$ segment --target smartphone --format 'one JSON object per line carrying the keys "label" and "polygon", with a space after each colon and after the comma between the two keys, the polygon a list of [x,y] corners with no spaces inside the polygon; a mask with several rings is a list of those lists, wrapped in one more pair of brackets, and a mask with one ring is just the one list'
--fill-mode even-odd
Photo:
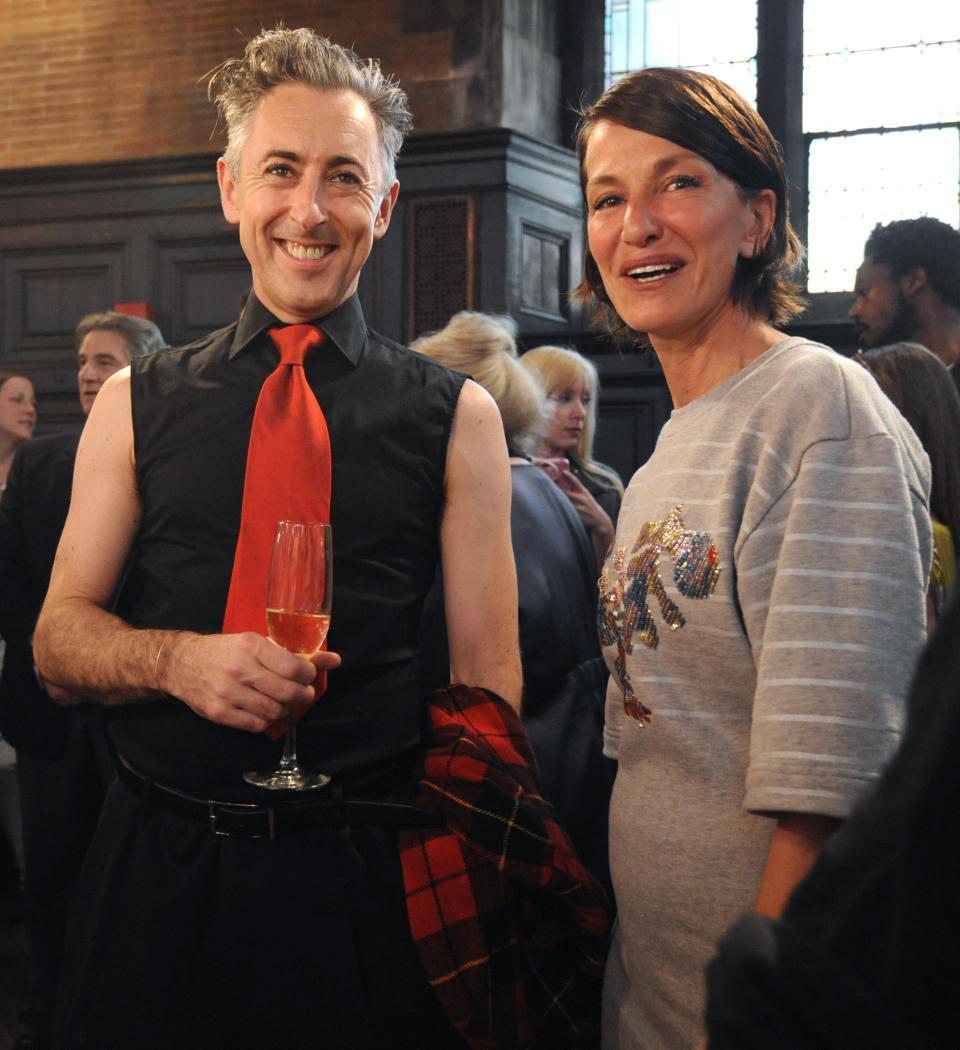
{"label": "smartphone", "polygon": [[570,461],[564,457],[538,459],[535,461],[561,489],[568,491],[571,486],[565,474],[570,471]]}

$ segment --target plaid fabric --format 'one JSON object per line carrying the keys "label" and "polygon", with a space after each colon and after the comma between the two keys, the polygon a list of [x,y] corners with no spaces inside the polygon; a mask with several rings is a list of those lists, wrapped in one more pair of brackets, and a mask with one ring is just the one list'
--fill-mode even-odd
{"label": "plaid fabric", "polygon": [[444,815],[446,827],[400,831],[399,841],[410,926],[430,982],[449,1018],[474,1050],[575,1047],[597,1036],[601,982],[610,922],[605,893],[577,859],[549,804],[539,794],[534,757],[517,713],[499,697],[481,689],[453,686],[435,692],[430,708],[432,735],[417,767],[417,802]]}

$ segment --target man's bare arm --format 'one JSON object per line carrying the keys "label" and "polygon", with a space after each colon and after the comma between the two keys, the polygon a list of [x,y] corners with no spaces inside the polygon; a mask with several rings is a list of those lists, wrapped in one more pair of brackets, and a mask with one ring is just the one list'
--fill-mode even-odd
{"label": "man's bare arm", "polygon": [[[313,697],[314,666],[255,634],[203,636],[186,631],[136,630],[108,611],[140,523],[141,509],[136,484],[128,369],[110,378],[99,393],[83,432],[77,456],[71,505],[55,561],[51,582],[33,639],[35,660],[53,695],[65,699],[74,696],[107,704],[131,703],[169,694],[182,700],[203,717],[238,728],[259,732],[284,715],[288,705],[308,703]],[[336,666],[339,659],[332,653],[320,660],[324,668]]]}
{"label": "man's bare arm", "polygon": [[518,608],[516,574],[510,528],[511,481],[508,455],[499,412],[493,399],[472,380],[463,386],[448,448],[445,509],[442,530],[442,562],[452,681],[489,688],[519,709],[522,685],[518,635]]}

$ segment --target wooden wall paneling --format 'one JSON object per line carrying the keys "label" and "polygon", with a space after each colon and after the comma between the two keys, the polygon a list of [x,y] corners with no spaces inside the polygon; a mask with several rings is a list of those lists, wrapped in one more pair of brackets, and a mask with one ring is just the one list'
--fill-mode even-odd
{"label": "wooden wall paneling", "polygon": [[654,357],[643,352],[609,351],[590,357],[598,370],[600,381],[600,397],[594,447],[595,458],[613,467],[626,484],[637,468],[650,457],[661,429],[672,411],[672,402],[659,365]]}
{"label": "wooden wall paneling", "polygon": [[358,294],[362,304],[366,323],[374,330],[399,342],[405,341],[403,318],[405,313],[404,276],[404,243],[405,208],[402,199],[395,207],[390,226],[384,237],[374,243],[369,259],[361,271],[358,286]]}
{"label": "wooden wall paneling", "polygon": [[475,247],[476,225],[476,200],[470,193],[416,198],[406,205],[404,288],[406,304],[405,332],[408,341],[443,327],[455,313],[476,308],[476,254]]}
{"label": "wooden wall paneling", "polygon": [[490,313],[510,315],[522,328],[522,320],[510,306],[518,301],[519,267],[519,245],[516,239],[519,232],[519,224],[511,230],[509,207],[509,190],[503,165],[503,157],[499,155],[492,159],[490,173],[493,184],[478,194],[480,201],[480,219],[477,232],[478,265],[477,270],[478,298],[477,309]]}
{"label": "wooden wall paneling", "polygon": [[602,389],[594,447],[595,458],[613,467],[626,485],[637,468],[650,457],[663,424],[669,416],[669,396],[664,388],[655,384],[638,384],[633,386],[611,387],[609,376],[601,376]]}
{"label": "wooden wall paneling", "polygon": [[117,302],[146,301],[169,343],[184,342],[217,327],[235,316],[236,306],[250,281],[235,229],[222,218],[215,174],[215,156],[117,164],[0,172],[0,313],[3,317],[0,362],[15,362],[34,378],[40,395],[39,433],[71,427],[82,421],[76,390],[73,338],[74,326],[85,313],[111,308]]}
{"label": "wooden wall paneling", "polygon": [[213,236],[182,235],[173,239],[166,234],[156,239],[152,246],[158,307],[157,320],[168,343],[173,346],[183,345],[236,320],[244,298],[251,286],[250,268],[241,250],[235,229]]}
{"label": "wooden wall paneling", "polygon": [[[422,333],[417,304],[431,300],[430,258],[435,251],[446,257],[458,244],[457,279],[451,270],[442,270],[442,281],[459,281],[460,294],[437,306],[429,325],[445,324],[455,309],[471,308],[490,313],[507,313],[517,321],[520,331],[545,329],[562,335],[571,333],[579,315],[567,305],[567,293],[578,276],[582,246],[582,223],[576,162],[571,151],[501,128],[414,137],[408,141],[397,163],[401,190],[397,208],[407,217],[402,227],[407,243],[403,252],[405,305],[400,319],[383,316],[379,322],[393,327],[385,333],[406,341]],[[439,247],[423,219],[446,209],[450,214],[437,225],[435,233],[446,244]],[[384,239],[383,265],[394,250],[389,241],[396,234],[393,227]],[[460,209],[455,220],[450,209]],[[471,285],[476,295],[471,306]]]}
{"label": "wooden wall paneling", "polygon": [[[499,161],[506,132],[495,130],[416,136],[408,140],[397,162],[400,192],[393,224],[378,248],[379,314],[375,322],[385,334],[407,343],[428,330],[444,325],[452,314],[463,308],[503,313],[503,222],[496,217],[503,211],[497,199],[503,193],[502,166]],[[491,284],[490,271],[500,274]],[[445,272],[443,259],[451,266]]]}
{"label": "wooden wall paneling", "polygon": [[34,247],[0,252],[0,284],[3,290],[3,341],[0,350],[0,367],[13,368],[30,375],[38,395],[38,434],[77,422],[80,416],[74,360],[73,333],[80,316],[114,302],[123,293],[126,250],[122,239],[111,238],[95,245],[74,242],[70,235],[81,237],[81,231],[58,229],[52,243],[41,245],[54,232],[48,228],[43,231],[46,237],[37,236]]}
{"label": "wooden wall paneling", "polygon": [[520,252],[519,309],[527,316],[543,323],[566,325],[569,307],[570,279],[570,233],[546,228],[521,219]]}
{"label": "wooden wall paneling", "polygon": [[570,334],[581,326],[581,310],[570,302],[569,292],[579,283],[583,249],[583,216],[577,163],[572,151],[514,135],[506,155],[507,257],[506,310],[517,320],[521,331],[539,330],[556,335]]}

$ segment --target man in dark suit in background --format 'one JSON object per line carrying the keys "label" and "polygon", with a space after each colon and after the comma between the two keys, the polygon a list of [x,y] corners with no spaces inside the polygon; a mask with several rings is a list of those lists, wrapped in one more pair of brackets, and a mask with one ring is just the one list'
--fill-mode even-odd
{"label": "man in dark suit in background", "polygon": [[[54,686],[49,695],[34,667],[30,637],[46,591],[56,550],[69,507],[74,463],[79,437],[78,432],[50,434],[24,443],[18,449],[0,507],[0,633],[6,641],[6,653],[0,678],[0,732],[16,748],[25,844],[25,887],[36,977],[32,1001],[22,1015],[17,1050],[34,1050],[48,1046],[48,1032],[61,957],[66,910],[74,881],[97,819],[105,789],[115,773],[103,726],[103,709],[95,705],[59,706]],[[141,355],[166,345],[154,322],[110,311],[84,316],[76,330],[79,397],[86,417],[104,381]]]}

